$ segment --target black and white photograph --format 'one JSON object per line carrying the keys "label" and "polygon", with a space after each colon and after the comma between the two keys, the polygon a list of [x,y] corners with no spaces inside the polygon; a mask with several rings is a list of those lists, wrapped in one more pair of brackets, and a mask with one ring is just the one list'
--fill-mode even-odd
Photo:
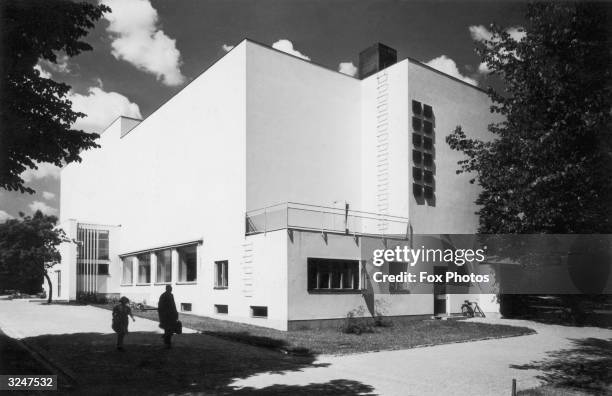
{"label": "black and white photograph", "polygon": [[612,395],[612,1],[531,0],[0,0],[0,393],[8,395],[192,395],[573,396]]}

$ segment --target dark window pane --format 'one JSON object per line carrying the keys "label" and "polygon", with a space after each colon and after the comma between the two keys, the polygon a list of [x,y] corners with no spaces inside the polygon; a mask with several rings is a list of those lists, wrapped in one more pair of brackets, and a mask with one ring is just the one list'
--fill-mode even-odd
{"label": "dark window pane", "polygon": [[422,185],[414,183],[413,186],[413,194],[416,196],[422,196],[423,192],[423,188]]}
{"label": "dark window pane", "polygon": [[414,114],[419,115],[422,113],[422,107],[420,102],[413,100],[412,103],[412,110]]}
{"label": "dark window pane", "polygon": [[423,141],[423,145],[424,149],[431,150],[433,147],[433,141],[432,139],[428,137],[424,137]]}
{"label": "dark window pane", "polygon": [[420,168],[414,167],[413,168],[413,177],[415,181],[420,181],[422,178],[422,171]]}
{"label": "dark window pane", "polygon": [[432,118],[433,116],[433,111],[432,107],[428,105],[424,105],[423,108],[423,115],[428,118]]}
{"label": "dark window pane", "polygon": [[426,199],[430,199],[433,198],[434,194],[433,192],[433,188],[429,186],[425,186],[424,191],[424,195]]}
{"label": "dark window pane", "polygon": [[425,166],[432,166],[433,164],[433,156],[430,154],[425,153],[423,156],[423,162]]}
{"label": "dark window pane", "polygon": [[432,123],[428,121],[424,121],[423,124],[424,128],[423,128],[425,133],[427,134],[431,134],[433,131],[433,125]]}
{"label": "dark window pane", "polygon": [[424,173],[424,181],[427,183],[433,183],[433,172],[431,171],[425,170]]}
{"label": "dark window pane", "polygon": [[327,259],[313,259],[308,259],[308,290],[355,290],[359,287],[358,277],[359,271],[359,261],[354,261]]}
{"label": "dark window pane", "polygon": [[414,133],[413,134],[413,139],[412,137],[413,145],[415,145],[413,146],[420,147],[422,143],[422,139],[421,135]]}
{"label": "dark window pane", "polygon": [[421,119],[417,118],[418,117],[413,117],[412,120],[413,129],[416,131],[420,131],[422,127],[422,124]]}
{"label": "dark window pane", "polygon": [[421,164],[422,160],[422,154],[421,152],[417,150],[413,150],[413,162],[416,164]]}
{"label": "dark window pane", "polygon": [[197,245],[191,245],[183,247],[177,249],[179,258],[179,282],[193,282],[197,280]]}

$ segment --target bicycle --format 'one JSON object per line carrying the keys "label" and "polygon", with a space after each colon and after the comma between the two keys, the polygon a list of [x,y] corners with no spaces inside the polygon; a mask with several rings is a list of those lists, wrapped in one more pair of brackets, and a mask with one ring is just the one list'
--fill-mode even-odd
{"label": "bicycle", "polygon": [[[477,302],[470,302],[469,300],[465,300],[461,307],[461,311],[463,316],[468,317],[486,317],[486,316],[480,307],[479,307]],[[474,307],[471,307],[473,303]]]}

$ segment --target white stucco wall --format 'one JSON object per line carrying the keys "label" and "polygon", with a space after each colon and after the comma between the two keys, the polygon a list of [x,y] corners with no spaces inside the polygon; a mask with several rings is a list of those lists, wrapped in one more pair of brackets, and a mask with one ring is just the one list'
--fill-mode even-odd
{"label": "white stucco wall", "polygon": [[[415,100],[432,106],[435,119],[434,131],[435,165],[435,206],[417,203],[412,193],[412,181],[410,185],[410,220],[415,234],[448,234],[475,233],[478,225],[478,218],[475,214],[478,208],[474,203],[479,191],[478,185],[468,183],[474,175],[464,174],[457,175],[458,161],[464,159],[463,153],[451,150],[445,140],[446,136],[452,133],[459,124],[468,137],[490,140],[492,136],[487,130],[487,125],[495,119],[489,111],[490,101],[485,92],[451,78],[414,61],[408,61],[409,106],[406,110],[411,115],[411,101]],[[412,162],[412,150],[410,150],[410,162]]]}
{"label": "white stucco wall", "polygon": [[352,208],[359,208],[361,195],[360,166],[361,161],[360,122],[360,81],[356,79],[254,43],[248,43],[247,52],[247,209],[252,210],[288,201],[317,205],[332,206],[334,202],[349,202]]}

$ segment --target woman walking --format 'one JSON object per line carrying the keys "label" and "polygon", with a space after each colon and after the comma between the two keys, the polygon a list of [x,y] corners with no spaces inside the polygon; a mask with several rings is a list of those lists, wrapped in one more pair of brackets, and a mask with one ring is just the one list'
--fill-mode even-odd
{"label": "woman walking", "polygon": [[123,345],[124,337],[128,333],[128,329],[129,321],[128,316],[132,318],[132,321],[135,321],[130,308],[127,304],[129,303],[129,299],[124,296],[119,299],[120,303],[116,305],[113,309],[112,324],[112,328],[117,334],[117,342],[116,346],[118,351],[124,351]]}

